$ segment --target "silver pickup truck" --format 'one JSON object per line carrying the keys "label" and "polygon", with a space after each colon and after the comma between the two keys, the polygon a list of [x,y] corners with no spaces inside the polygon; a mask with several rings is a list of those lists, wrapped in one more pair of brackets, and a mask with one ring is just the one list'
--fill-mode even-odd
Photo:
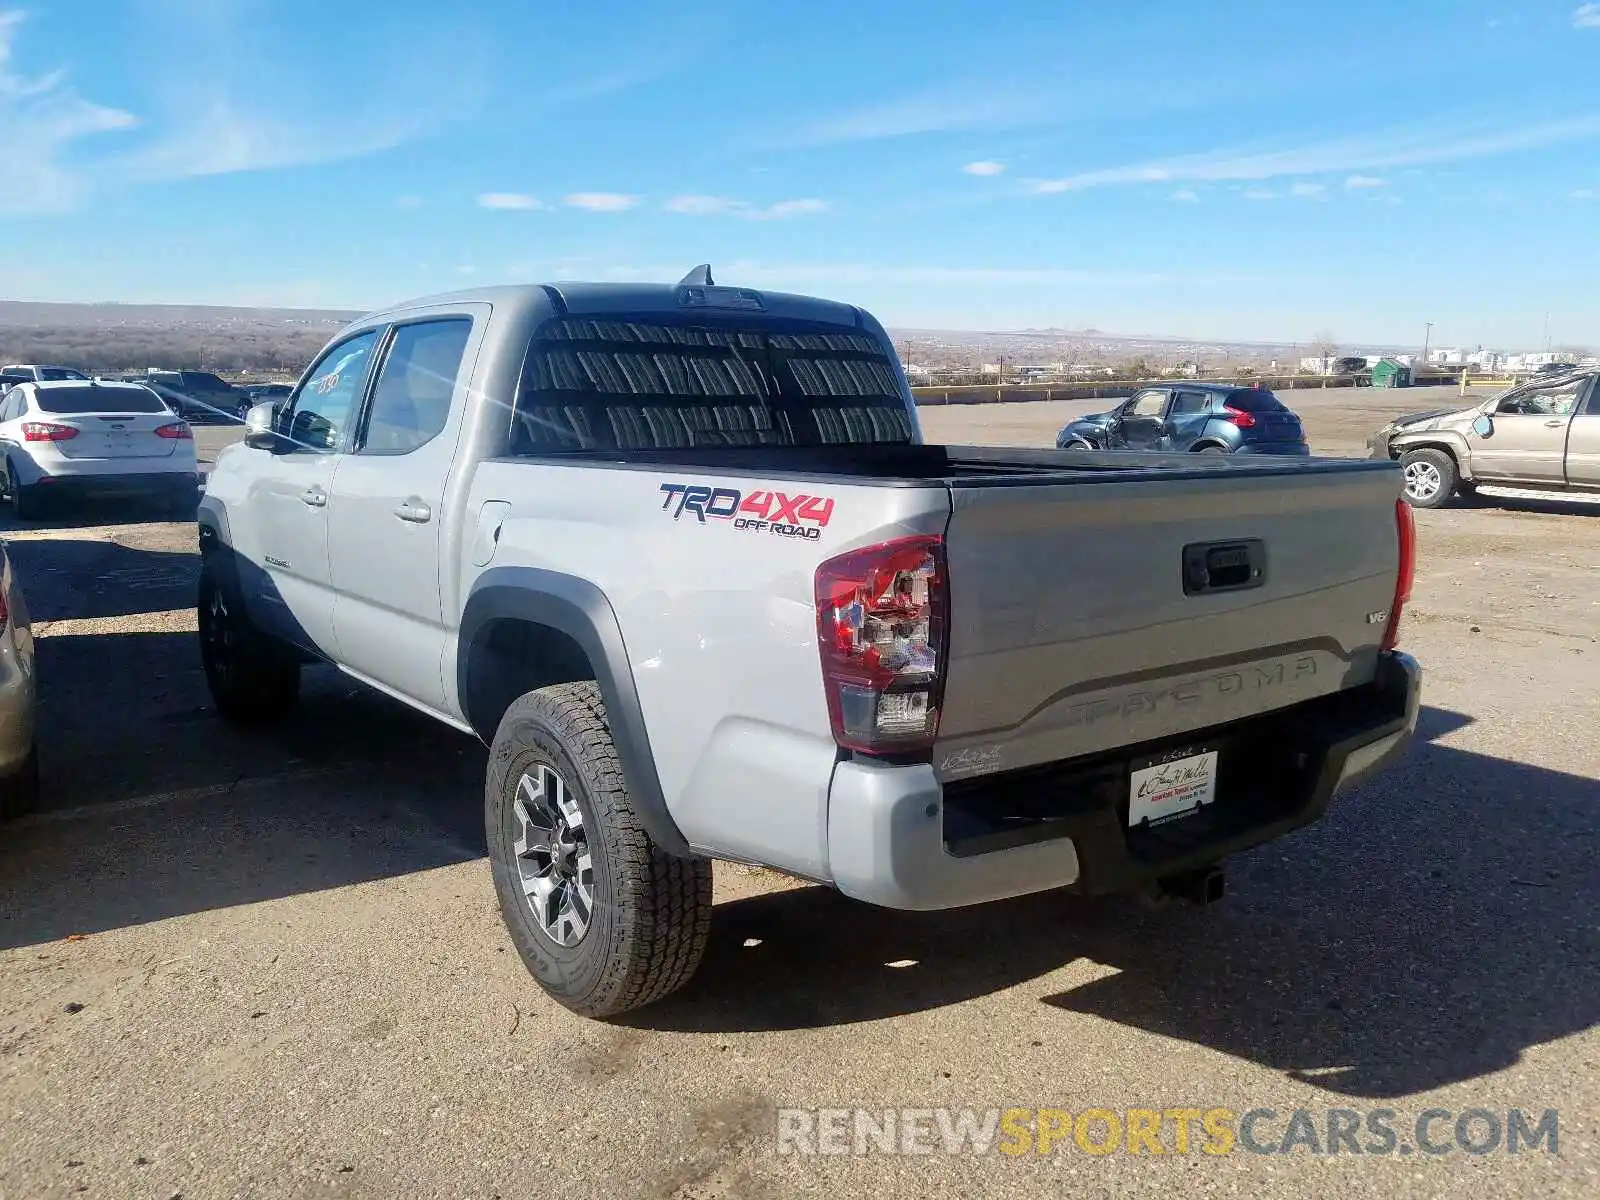
{"label": "silver pickup truck", "polygon": [[239,723],[273,720],[292,710],[303,663],[324,662],[489,744],[485,818],[494,880],[511,937],[540,985],[575,1012],[608,1017],[661,998],[690,979],[709,935],[713,858],[764,864],[892,909],[941,909],[1054,889],[1215,897],[1223,858],[1317,819],[1337,789],[1380,768],[1402,749],[1418,718],[1420,668],[1394,646],[1415,559],[1411,518],[1393,462],[971,448],[925,444],[904,375],[881,325],[853,305],[715,285],[703,268],[678,285],[570,284],[493,288],[423,299],[363,318],[336,336],[281,405],[252,409],[244,440],[220,453],[200,510],[199,646],[217,709]]}

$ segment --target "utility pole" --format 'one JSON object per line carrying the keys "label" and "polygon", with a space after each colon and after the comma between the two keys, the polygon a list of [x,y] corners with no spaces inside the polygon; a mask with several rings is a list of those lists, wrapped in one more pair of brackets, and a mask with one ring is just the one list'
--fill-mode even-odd
{"label": "utility pole", "polygon": [[1549,325],[1550,315],[1548,309],[1544,316],[1544,330],[1542,347],[1547,353],[1550,347]]}
{"label": "utility pole", "polygon": [[1433,322],[1425,322],[1425,336],[1422,353],[1422,359],[1421,366],[1426,367],[1428,363],[1429,346],[1431,339],[1431,330],[1434,324]]}

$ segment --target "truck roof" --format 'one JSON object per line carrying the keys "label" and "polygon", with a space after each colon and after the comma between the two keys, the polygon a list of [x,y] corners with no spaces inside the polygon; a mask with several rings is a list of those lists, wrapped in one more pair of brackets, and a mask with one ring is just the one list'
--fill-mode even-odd
{"label": "truck roof", "polygon": [[[822,298],[727,285],[673,284],[638,282],[557,281],[480,287],[423,296],[377,309],[361,318],[358,324],[405,311],[442,305],[486,303],[515,312],[563,306],[572,315],[589,315],[699,311],[726,314],[758,310],[731,301],[740,294],[758,298],[761,313],[770,316],[814,321],[860,328],[870,320],[855,306]],[[701,306],[684,303],[684,291],[696,288],[726,302]]]}

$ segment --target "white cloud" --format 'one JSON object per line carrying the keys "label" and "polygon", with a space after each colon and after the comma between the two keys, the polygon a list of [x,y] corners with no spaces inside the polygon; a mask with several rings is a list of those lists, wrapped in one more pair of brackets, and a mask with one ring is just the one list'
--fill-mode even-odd
{"label": "white cloud", "polygon": [[133,129],[139,123],[132,114],[82,99],[68,85],[61,71],[30,78],[15,72],[10,65],[24,16],[21,12],[0,12],[0,165],[0,213],[50,212],[69,208],[80,202],[88,193],[89,175],[66,161],[69,149],[85,137]]}
{"label": "white cloud", "polygon": [[1600,28],[1600,3],[1585,3],[1577,8],[1573,13],[1572,18],[1573,27],[1577,29],[1595,29]]}
{"label": "white cloud", "polygon": [[1353,190],[1380,188],[1386,186],[1386,181],[1376,177],[1358,174],[1353,174],[1344,181],[1345,188]]}
{"label": "white cloud", "polygon": [[403,210],[412,211],[422,208],[425,204],[421,197],[411,194],[397,196],[395,203],[396,207]]}
{"label": "white cloud", "polygon": [[1184,188],[1173,193],[1172,198],[1174,201],[1185,202],[1198,202],[1199,198],[1198,194],[1192,189]]}
{"label": "white cloud", "polygon": [[537,210],[546,207],[536,197],[524,193],[504,192],[490,192],[480,194],[477,199],[478,205],[487,209],[521,211]]}
{"label": "white cloud", "polygon": [[996,85],[991,79],[931,89],[821,118],[803,125],[769,143],[773,148],[815,146],[969,129],[1014,127],[1044,120],[1057,105],[1039,91],[1028,87]]}
{"label": "white cloud", "polygon": [[1589,200],[1600,198],[1600,193],[1593,189],[1584,188],[1575,190],[1569,193],[1569,198],[1575,200]]}
{"label": "white cloud", "polygon": [[1301,182],[1291,185],[1290,194],[1296,197],[1307,198],[1314,198],[1324,196],[1328,188],[1323,183]]}
{"label": "white cloud", "polygon": [[1253,151],[1217,150],[1033,181],[1028,189],[1037,194],[1056,194],[1098,187],[1164,181],[1264,181],[1289,176],[1304,176],[1479,159],[1600,137],[1600,114],[1493,130],[1434,127],[1350,137],[1296,147]]}
{"label": "white cloud", "polygon": [[990,160],[980,160],[978,161],[970,162],[961,167],[962,172],[971,175],[981,177],[990,177],[1002,174],[1006,169],[1005,164]]}
{"label": "white cloud", "polygon": [[1278,193],[1270,189],[1258,188],[1250,188],[1243,192],[1244,198],[1255,201],[1269,201],[1278,199]]}
{"label": "white cloud", "polygon": [[581,209],[593,212],[614,213],[626,211],[637,206],[639,202],[639,197],[619,193],[601,192],[572,193],[565,197],[563,203],[569,207]]}
{"label": "white cloud", "polygon": [[243,105],[221,90],[208,92],[198,84],[169,133],[118,162],[116,168],[136,178],[159,180],[182,179],[333,163],[366,156],[394,148],[418,133],[422,125],[403,116],[310,118],[303,121]]}
{"label": "white cloud", "polygon": [[771,220],[826,212],[829,207],[825,200],[806,198],[781,201],[765,206],[759,206],[746,201],[714,195],[682,195],[668,200],[664,206],[668,211],[689,216],[730,216],[748,220]]}

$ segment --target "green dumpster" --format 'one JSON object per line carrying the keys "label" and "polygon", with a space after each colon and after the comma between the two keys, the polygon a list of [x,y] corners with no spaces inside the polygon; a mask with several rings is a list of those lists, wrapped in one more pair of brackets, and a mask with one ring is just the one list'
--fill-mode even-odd
{"label": "green dumpster", "polygon": [[1412,380],[1411,368],[1391,358],[1383,358],[1372,368],[1372,386],[1390,388],[1411,386]]}

